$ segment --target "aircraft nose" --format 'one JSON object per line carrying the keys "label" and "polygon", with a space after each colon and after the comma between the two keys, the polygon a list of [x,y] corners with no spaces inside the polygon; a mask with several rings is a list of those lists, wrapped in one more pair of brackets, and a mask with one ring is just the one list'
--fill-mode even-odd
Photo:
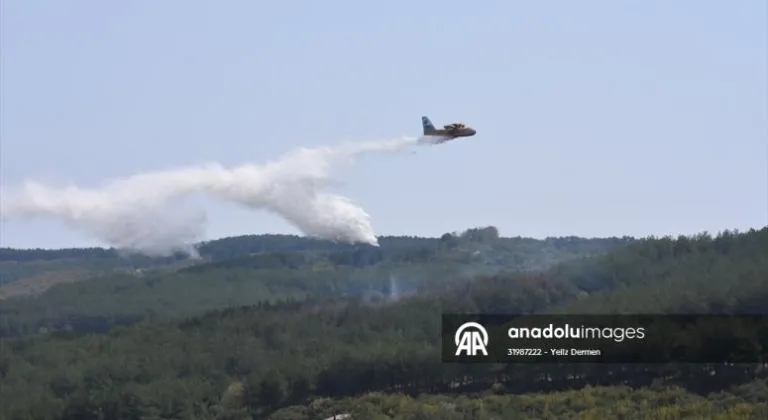
{"label": "aircraft nose", "polygon": [[474,129],[470,129],[470,135],[474,135],[476,134],[476,130]]}

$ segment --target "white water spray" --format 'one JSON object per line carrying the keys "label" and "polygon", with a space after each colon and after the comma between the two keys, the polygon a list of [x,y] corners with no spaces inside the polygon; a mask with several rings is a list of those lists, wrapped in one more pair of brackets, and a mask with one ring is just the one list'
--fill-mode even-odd
{"label": "white water spray", "polygon": [[114,247],[136,251],[151,255],[166,255],[179,251],[195,254],[191,244],[202,239],[206,217],[202,210],[180,205],[183,199],[194,194],[206,194],[217,198],[277,214],[308,236],[344,242],[378,245],[369,215],[362,208],[346,197],[323,191],[330,183],[330,169],[366,153],[399,153],[416,144],[431,144],[419,138],[404,138],[393,140],[350,144],[312,149],[301,148],[265,165],[244,165],[229,169],[215,163],[140,174],[109,182],[97,189],[85,189],[75,186],[56,188],[29,180],[10,195],[4,194],[0,211],[4,219],[42,217],[57,219],[76,229],[87,232]]}

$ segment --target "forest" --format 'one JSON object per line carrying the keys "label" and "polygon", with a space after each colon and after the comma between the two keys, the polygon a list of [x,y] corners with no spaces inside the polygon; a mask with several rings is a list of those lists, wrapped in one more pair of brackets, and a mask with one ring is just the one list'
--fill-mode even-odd
{"label": "forest", "polygon": [[228,238],[199,245],[200,259],[125,256],[113,250],[0,250],[0,274],[12,273],[4,288],[81,266],[82,278],[57,282],[41,291],[9,294],[0,303],[0,419],[324,419],[340,412],[359,419],[625,418],[768,418],[768,369],[758,360],[749,364],[442,364],[440,354],[441,313],[578,314],[767,314],[768,304],[768,229],[658,238],[502,238],[493,226],[435,238],[382,237],[380,247],[343,245],[297,237],[274,235]]}

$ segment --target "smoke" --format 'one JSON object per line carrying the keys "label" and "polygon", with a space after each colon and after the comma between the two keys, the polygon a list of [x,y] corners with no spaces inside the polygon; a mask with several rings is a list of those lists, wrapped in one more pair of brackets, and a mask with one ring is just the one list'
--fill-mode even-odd
{"label": "smoke", "polygon": [[86,189],[71,185],[63,188],[57,188],[33,181],[28,181],[0,201],[3,207],[0,211],[4,219],[40,217],[57,219],[74,228],[88,233],[117,248],[136,251],[150,255],[168,255],[179,251],[195,255],[192,244],[202,239],[205,233],[206,215],[202,209],[192,207],[184,200],[195,194],[203,194],[243,205],[251,209],[268,211],[280,216],[307,236],[343,242],[378,245],[369,215],[350,199],[324,190],[331,185],[330,170],[359,156],[370,153],[401,153],[414,144],[431,144],[417,138],[404,138],[394,140],[347,144],[336,147],[301,148],[263,165],[248,164],[229,169],[215,163],[140,174],[108,182],[99,188]]}
{"label": "smoke", "polygon": [[395,275],[391,274],[390,277],[389,292],[389,296],[391,300],[398,300],[400,296],[400,292],[397,279]]}

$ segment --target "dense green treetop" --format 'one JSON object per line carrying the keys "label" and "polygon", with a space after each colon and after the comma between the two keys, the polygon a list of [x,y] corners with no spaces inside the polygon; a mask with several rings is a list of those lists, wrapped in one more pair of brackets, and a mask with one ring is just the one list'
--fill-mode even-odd
{"label": "dense green treetop", "polygon": [[[429,418],[439,413],[447,418],[468,418],[481,401],[452,398],[443,401],[456,404],[440,407],[426,398],[423,412],[406,399],[396,408],[386,409],[397,397],[355,397],[374,392],[417,394],[494,393],[497,397],[483,397],[483,410],[499,415],[525,407],[530,416],[541,416],[544,409],[552,418],[615,416],[641,410],[671,417],[756,418],[765,413],[764,368],[753,365],[442,365],[439,354],[441,312],[544,313],[550,312],[765,313],[768,299],[768,228],[760,231],[674,238],[652,238],[537,270],[505,269],[498,261],[515,257],[499,251],[498,238],[477,255],[478,247],[462,249],[450,236],[428,256],[416,246],[412,255],[388,254],[379,261],[362,258],[331,263],[333,253],[275,253],[273,262],[217,264],[104,282],[105,291],[90,296],[110,296],[107,288],[121,286],[111,294],[141,305],[136,319],[116,328],[108,318],[100,334],[85,333],[96,328],[58,328],[62,307],[79,296],[75,293],[55,304],[48,317],[36,318],[36,322],[53,322],[49,332],[28,337],[4,339],[0,351],[0,417],[17,418],[265,418],[312,418],[320,397],[367,418]],[[622,403],[612,409],[605,400],[625,388],[607,388],[596,393],[517,397],[511,394],[554,392],[577,389],[590,384],[654,388],[616,399]],[[228,309],[184,309],[191,302],[203,303],[205,294],[215,297],[248,294],[260,302],[246,307],[235,300]],[[91,315],[101,321],[110,312],[127,316],[117,297]],[[16,326],[28,325],[31,307],[18,306],[5,316],[17,315]],[[392,293],[392,280],[416,275],[406,293]],[[378,297],[353,289],[351,279],[380,287]],[[87,296],[97,282],[71,284]],[[469,275],[451,277],[447,271],[469,270]],[[184,298],[186,289],[198,290],[193,300]],[[38,298],[4,301],[28,304]],[[89,311],[97,299],[74,312]],[[705,402],[690,394],[711,395]],[[672,397],[678,404],[658,403]]]}

